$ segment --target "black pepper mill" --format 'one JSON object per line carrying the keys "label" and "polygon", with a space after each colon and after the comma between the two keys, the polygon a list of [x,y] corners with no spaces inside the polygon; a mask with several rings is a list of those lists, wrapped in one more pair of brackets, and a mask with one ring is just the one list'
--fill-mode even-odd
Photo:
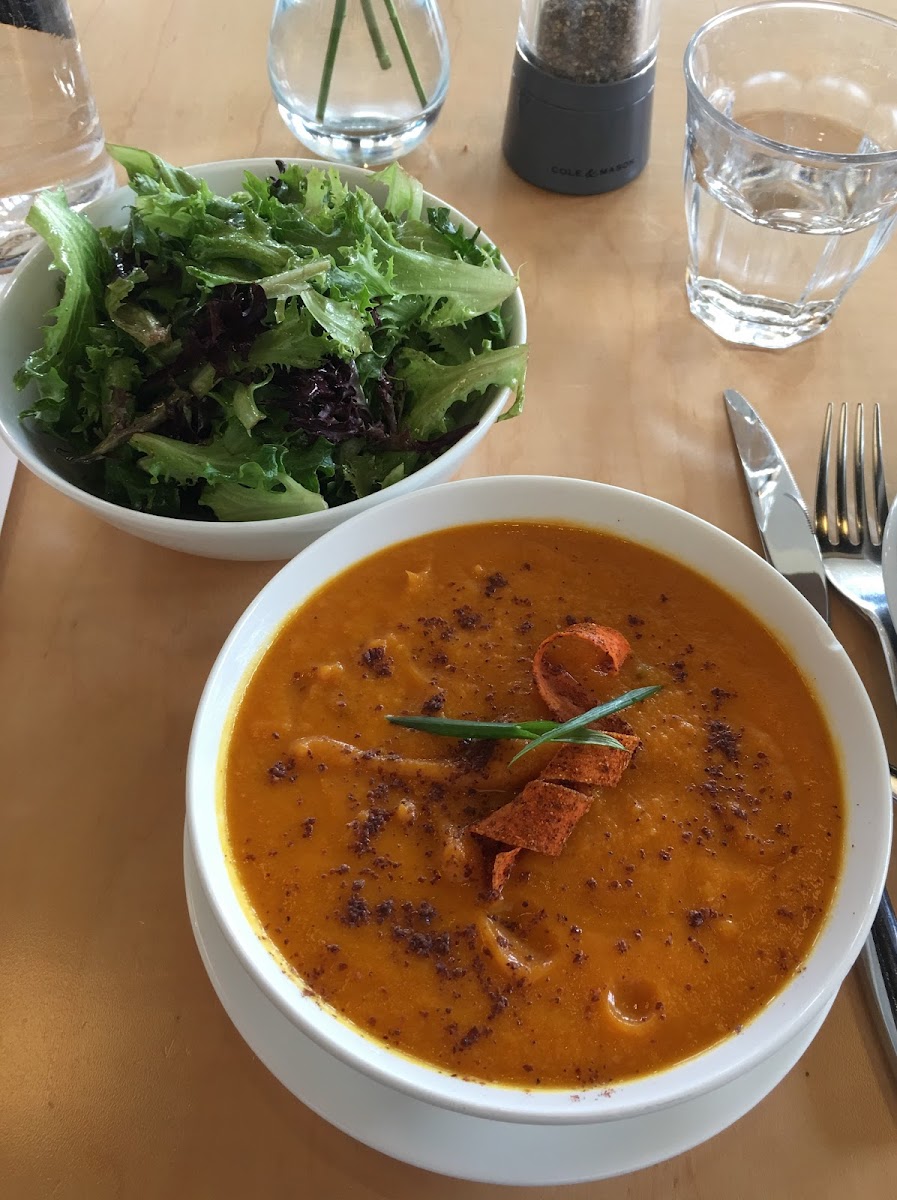
{"label": "black pepper mill", "polygon": [[552,191],[583,195],[611,191],[633,180],[644,169],[648,156],[659,20],[659,0],[522,0],[516,51],[502,147],[509,165],[525,180]]}

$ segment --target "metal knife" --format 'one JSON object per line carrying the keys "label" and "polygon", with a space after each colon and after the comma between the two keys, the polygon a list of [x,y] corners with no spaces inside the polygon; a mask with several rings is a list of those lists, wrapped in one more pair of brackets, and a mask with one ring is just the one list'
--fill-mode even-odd
{"label": "metal knife", "polygon": [[[17,463],[17,459],[2,440],[0,440],[0,529],[3,524]],[[0,295],[5,289],[7,280],[0,275]]]}
{"label": "metal knife", "polygon": [[[794,478],[779,448],[754,409],[739,392],[729,389],[724,392],[727,414],[744,473],[765,555],[772,566],[799,590],[825,620],[829,620],[828,591],[824,565],[808,512]],[[892,1050],[892,1065],[897,1069],[897,919],[886,890],[862,955],[872,993],[879,1011],[884,1034]],[[892,766],[891,795],[897,800],[897,780]]]}
{"label": "metal knife", "polygon": [[2,526],[12,486],[17,461],[4,442],[0,441],[0,529]]}
{"label": "metal knife", "polygon": [[828,589],[822,558],[807,511],[794,478],[777,445],[749,403],[736,391],[729,389],[724,393],[729,420],[739,453],[765,555],[769,562],[797,588],[825,620],[829,621]]}

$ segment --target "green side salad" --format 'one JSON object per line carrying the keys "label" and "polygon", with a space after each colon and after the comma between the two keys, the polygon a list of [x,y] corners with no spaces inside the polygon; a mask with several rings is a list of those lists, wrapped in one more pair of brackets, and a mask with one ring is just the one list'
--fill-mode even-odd
{"label": "green side salad", "polygon": [[277,174],[264,179],[247,172],[241,190],[228,197],[216,196],[203,181],[143,150],[109,145],[109,152],[126,170],[136,198],[125,229],[99,229],[69,208],[62,190],[43,193],[33,206],[28,222],[46,239],[62,278],[62,296],[37,348],[15,376],[18,388],[34,383],[37,397],[22,417],[53,438],[61,453],[79,465],[89,490],[115,503],[160,515],[238,521],[297,515],[348,502],[395,483],[438,456],[479,421],[491,386],[509,386],[517,394],[505,417],[517,415],[523,404],[526,346],[510,346],[501,308],[518,281],[500,268],[497,248],[455,227],[444,208],[424,208],[422,185],[395,163],[373,177],[388,189],[381,208],[366,191],[348,189],[335,169],[277,165]]}

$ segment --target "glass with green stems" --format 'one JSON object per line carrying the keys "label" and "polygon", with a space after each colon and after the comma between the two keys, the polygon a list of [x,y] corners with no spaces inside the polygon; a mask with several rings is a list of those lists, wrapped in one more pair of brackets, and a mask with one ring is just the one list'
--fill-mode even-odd
{"label": "glass with green stems", "polygon": [[306,147],[330,161],[365,166],[378,166],[410,152],[427,136],[443,105],[449,78],[449,50],[437,0],[276,0],[269,39],[268,60],[269,77],[278,109],[287,126]]}

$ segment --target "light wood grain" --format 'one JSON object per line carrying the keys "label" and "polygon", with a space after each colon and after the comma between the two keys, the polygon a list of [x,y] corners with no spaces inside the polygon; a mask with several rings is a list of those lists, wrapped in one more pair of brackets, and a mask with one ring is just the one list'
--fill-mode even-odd
{"label": "light wood grain", "polygon": [[[493,1200],[516,1193],[427,1175],[367,1150],[326,1125],[280,1087],[243,1044],[216,1001],[194,948],[185,909],[181,868],[184,763],[192,716],[206,674],[231,624],[277,566],[213,563],[160,550],[112,531],[20,470],[0,543],[0,962],[0,1193],[13,1199],[286,1196],[338,1200]],[[464,473],[553,473],[599,479],[653,494],[710,520],[756,548],[757,543],[722,409],[722,387],[740,387],[772,425],[806,493],[811,495],[823,405],[830,400],[879,400],[884,406],[891,464],[896,417],[893,322],[897,250],[892,245],[867,272],[821,339],[777,355],[725,346],[688,315],[683,293],[685,245],[680,176],[684,97],[680,65],[686,38],[717,7],[708,0],[671,0],[665,5],[651,162],[642,179],[612,196],[574,199],[536,191],[508,171],[499,148],[517,14],[516,0],[442,0],[454,63],[448,102],[429,142],[406,161],[428,188],[476,218],[521,269],[532,348],[526,415],[492,433]],[[735,1126],[692,1153],[625,1179],[563,1189],[570,1200],[734,1200],[894,1196],[897,1176],[897,1083],[887,1072],[858,980],[853,975],[809,1052],[774,1093]],[[107,135],[189,164],[230,156],[303,154],[281,123],[270,97],[264,60],[270,4],[235,0],[75,0],[72,5]],[[835,624],[877,703],[889,745],[897,747],[894,707],[870,635],[836,604]],[[539,1187],[515,1194],[537,1198],[561,1193]],[[880,0],[880,7],[897,15],[897,0]]]}

